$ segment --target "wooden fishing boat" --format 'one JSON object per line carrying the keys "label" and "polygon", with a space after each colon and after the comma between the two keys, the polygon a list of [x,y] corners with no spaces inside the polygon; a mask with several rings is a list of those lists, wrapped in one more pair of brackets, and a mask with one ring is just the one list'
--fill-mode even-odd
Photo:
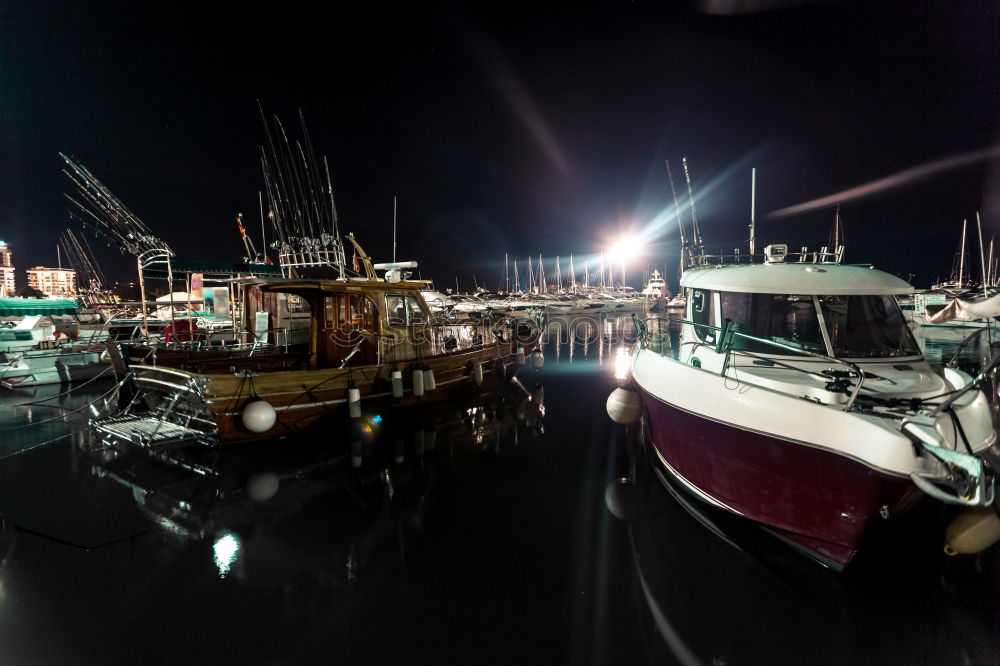
{"label": "wooden fishing boat", "polygon": [[220,442],[279,436],[303,430],[320,419],[374,412],[434,401],[501,383],[538,347],[539,327],[533,322],[503,316],[438,322],[421,294],[428,282],[402,279],[390,269],[389,279],[378,279],[365,254],[366,278],[334,279],[256,278],[239,283],[245,317],[236,339],[176,341],[168,344],[123,344],[118,369],[134,379],[131,403],[123,415],[96,424],[102,431],[131,439],[175,433],[193,435]]}

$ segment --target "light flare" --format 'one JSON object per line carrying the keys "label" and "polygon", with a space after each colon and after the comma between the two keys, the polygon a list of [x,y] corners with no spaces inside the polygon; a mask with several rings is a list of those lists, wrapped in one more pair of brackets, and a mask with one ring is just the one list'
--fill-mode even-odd
{"label": "light flare", "polygon": [[614,375],[617,380],[626,380],[629,376],[631,365],[631,358],[625,347],[621,346],[616,350],[614,362]]}
{"label": "light flare", "polygon": [[238,558],[240,547],[240,539],[234,534],[230,533],[226,533],[219,538],[213,545],[213,554],[215,563],[218,569],[220,578],[225,578]]}
{"label": "light flare", "polygon": [[779,218],[806,212],[865,197],[914,183],[936,174],[1000,156],[1000,144],[987,148],[940,159],[902,171],[897,173],[838,193],[774,211],[768,214],[767,218]]}

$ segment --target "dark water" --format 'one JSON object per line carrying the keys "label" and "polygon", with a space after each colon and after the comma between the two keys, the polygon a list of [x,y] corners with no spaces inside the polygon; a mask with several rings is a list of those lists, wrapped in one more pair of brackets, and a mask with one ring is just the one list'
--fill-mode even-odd
{"label": "dark water", "polygon": [[[163,466],[143,455],[94,451],[89,441],[56,416],[71,410],[70,422],[86,420],[87,404],[110,387],[91,385],[62,397],[63,386],[0,395],[4,430],[0,438],[0,663],[234,663],[265,664],[363,663],[620,664],[903,663],[996,664],[1000,623],[1000,569],[995,547],[979,558],[946,558],[940,551],[944,512],[934,507],[912,513],[891,533],[875,535],[872,550],[840,576],[792,552],[752,524],[699,507],[661,483],[644,457],[641,436],[611,423],[605,412],[617,342],[605,343],[601,334],[620,330],[599,320],[592,337],[548,342],[543,369],[522,368],[512,388],[414,412],[315,432],[308,437],[217,451],[187,450],[186,458],[215,473],[213,479]],[[631,472],[635,485],[614,496],[631,515],[629,523],[616,520],[605,507],[606,489]]]}

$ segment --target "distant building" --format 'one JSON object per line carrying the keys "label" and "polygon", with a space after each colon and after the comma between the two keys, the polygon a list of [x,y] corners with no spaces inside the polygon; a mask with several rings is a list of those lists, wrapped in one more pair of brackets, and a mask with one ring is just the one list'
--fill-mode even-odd
{"label": "distant building", "polygon": [[35,267],[26,271],[29,286],[48,295],[58,295],[76,293],[76,270],[57,268]]}
{"label": "distant building", "polygon": [[16,289],[15,282],[15,268],[12,261],[12,252],[4,241],[0,241],[0,296],[9,296],[14,295]]}

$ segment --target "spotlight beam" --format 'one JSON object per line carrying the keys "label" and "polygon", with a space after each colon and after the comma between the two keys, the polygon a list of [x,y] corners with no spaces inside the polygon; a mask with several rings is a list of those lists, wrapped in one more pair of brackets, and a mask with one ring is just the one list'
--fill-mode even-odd
{"label": "spotlight beam", "polygon": [[886,177],[831,195],[771,212],[766,216],[773,219],[790,216],[861,198],[907,185],[927,178],[936,174],[1000,156],[1000,144],[990,147],[945,158],[914,167]]}

